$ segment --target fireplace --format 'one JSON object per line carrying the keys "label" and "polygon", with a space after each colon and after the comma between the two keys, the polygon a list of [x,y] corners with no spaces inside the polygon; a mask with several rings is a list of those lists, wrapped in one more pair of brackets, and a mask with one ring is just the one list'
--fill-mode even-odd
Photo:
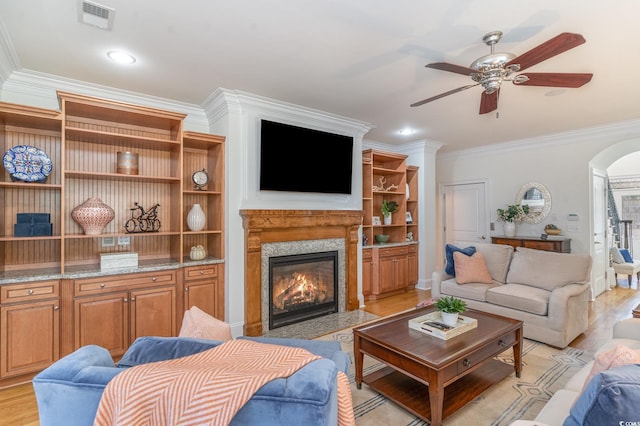
{"label": "fireplace", "polygon": [[306,320],[333,313],[338,312],[338,251],[323,252],[269,257],[269,330]]}
{"label": "fireplace", "polygon": [[358,210],[240,210],[243,220],[245,251],[245,280],[244,309],[245,317],[244,334],[248,336],[259,336],[269,329],[268,257],[276,256],[338,250],[339,254],[338,312],[357,310],[359,306],[357,291],[358,245],[360,238],[359,227],[362,223],[362,211]]}

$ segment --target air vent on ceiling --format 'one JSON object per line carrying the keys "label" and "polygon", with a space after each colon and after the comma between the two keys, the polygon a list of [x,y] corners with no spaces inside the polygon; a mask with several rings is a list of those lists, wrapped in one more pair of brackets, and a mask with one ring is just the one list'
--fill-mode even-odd
{"label": "air vent on ceiling", "polygon": [[78,10],[79,20],[82,23],[98,27],[102,29],[111,30],[113,25],[113,21],[115,13],[115,9],[86,0],[79,0],[79,6]]}

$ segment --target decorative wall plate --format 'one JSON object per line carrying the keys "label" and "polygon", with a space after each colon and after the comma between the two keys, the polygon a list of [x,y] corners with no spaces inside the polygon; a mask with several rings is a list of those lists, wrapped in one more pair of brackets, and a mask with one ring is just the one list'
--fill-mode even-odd
{"label": "decorative wall plate", "polygon": [[38,148],[30,145],[18,145],[11,148],[4,154],[3,161],[4,166],[13,181],[36,182],[45,182],[52,170],[53,166],[52,162],[48,155]]}

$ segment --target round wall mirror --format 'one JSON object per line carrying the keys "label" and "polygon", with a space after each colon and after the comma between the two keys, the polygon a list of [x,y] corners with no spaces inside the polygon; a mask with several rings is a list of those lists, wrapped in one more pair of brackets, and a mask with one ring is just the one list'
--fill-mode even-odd
{"label": "round wall mirror", "polygon": [[551,195],[547,188],[543,184],[532,182],[522,186],[516,198],[516,203],[529,206],[529,212],[524,222],[536,224],[545,220],[551,211]]}

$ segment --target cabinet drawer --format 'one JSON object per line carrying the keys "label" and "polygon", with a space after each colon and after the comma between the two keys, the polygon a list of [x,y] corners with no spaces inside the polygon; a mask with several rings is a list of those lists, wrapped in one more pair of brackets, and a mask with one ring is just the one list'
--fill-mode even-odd
{"label": "cabinet drawer", "polygon": [[206,278],[214,278],[218,276],[218,265],[203,265],[199,266],[188,267],[184,269],[184,277],[185,281],[192,281],[201,279]]}
{"label": "cabinet drawer", "polygon": [[408,250],[407,251],[407,246],[402,246],[398,247],[394,247],[377,249],[379,250],[379,256],[393,256],[406,255]]}
{"label": "cabinet drawer", "polygon": [[46,281],[22,284],[0,286],[0,303],[10,303],[55,298],[59,297],[59,280],[52,280],[50,281]]}
{"label": "cabinet drawer", "polygon": [[538,250],[553,251],[554,249],[554,243],[552,242],[534,241],[525,240],[523,244],[525,248],[537,249]]}
{"label": "cabinet drawer", "polygon": [[364,261],[368,261],[372,260],[372,253],[371,249],[363,249],[362,252],[362,258]]}
{"label": "cabinet drawer", "polygon": [[417,253],[417,245],[411,245],[407,247],[408,254],[409,253],[413,253],[413,254]]}
{"label": "cabinet drawer", "polygon": [[74,285],[74,291],[76,296],[96,294],[101,294],[108,291],[119,290],[144,286],[152,285],[167,285],[176,283],[176,271],[162,271],[146,273],[120,275],[86,279],[75,280]]}
{"label": "cabinet drawer", "polygon": [[478,364],[504,351],[508,348],[513,346],[516,341],[516,336],[514,332],[504,335],[499,339],[490,343],[476,351],[470,354],[461,360],[457,362],[457,366],[458,374],[462,374],[466,370],[473,368]]}

